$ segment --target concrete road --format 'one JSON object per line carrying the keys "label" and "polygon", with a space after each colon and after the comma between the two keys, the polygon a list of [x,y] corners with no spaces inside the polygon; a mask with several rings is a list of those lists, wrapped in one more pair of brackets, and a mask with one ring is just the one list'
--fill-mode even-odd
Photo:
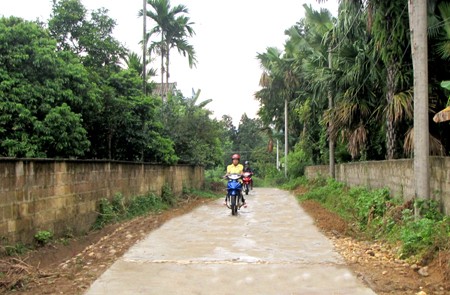
{"label": "concrete road", "polygon": [[294,197],[287,192],[281,190],[264,188],[255,188],[246,198],[249,206],[240,210],[238,216],[232,216],[231,211],[222,205],[222,199],[200,207],[188,214],[172,219],[132,247],[126,254],[112,265],[85,293],[89,295],[106,294],[284,294],[326,295],[351,294],[366,295],[375,293],[356,278],[354,274],[348,269],[339,254],[334,251],[332,243],[313,225],[313,221],[301,208]]}

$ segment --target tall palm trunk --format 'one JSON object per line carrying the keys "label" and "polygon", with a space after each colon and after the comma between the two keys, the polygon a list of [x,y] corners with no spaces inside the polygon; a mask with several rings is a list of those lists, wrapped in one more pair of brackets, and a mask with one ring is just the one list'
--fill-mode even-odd
{"label": "tall palm trunk", "polygon": [[165,71],[164,64],[165,53],[164,42],[164,38],[162,33],[161,40],[161,83],[160,87],[161,95],[163,102],[165,101],[164,82],[164,75]]}
{"label": "tall palm trunk", "polygon": [[[329,176],[334,179],[335,177],[335,150],[334,152],[335,145],[334,138],[332,130],[333,130],[333,123],[331,119],[329,122],[328,128],[329,150]],[[333,108],[333,96],[331,86],[328,91],[328,107],[331,112]],[[328,53],[328,66],[331,70],[332,66],[332,59],[331,48],[329,48]]]}
{"label": "tall palm trunk", "polygon": [[112,143],[113,133],[112,129],[110,129],[107,135],[108,154],[108,159],[111,160],[112,158]]}
{"label": "tall palm trunk", "polygon": [[146,78],[147,80],[146,73],[146,61],[147,39],[146,26],[147,10],[146,8],[147,0],[143,0],[143,60],[142,71],[143,71],[142,75],[143,79],[143,94],[146,95]]}
{"label": "tall palm trunk", "polygon": [[[386,159],[391,160],[389,159],[394,159],[395,150],[396,134],[394,124],[394,120],[392,112],[388,112],[386,118]],[[396,86],[395,85],[395,78],[397,74],[397,69],[395,64],[389,65],[387,70],[386,95],[387,104],[388,106],[392,104],[394,98]]]}
{"label": "tall palm trunk", "polygon": [[169,69],[169,44],[167,44],[166,47],[166,69],[165,67],[166,73],[166,95],[168,94],[169,88],[169,76],[170,78]]}

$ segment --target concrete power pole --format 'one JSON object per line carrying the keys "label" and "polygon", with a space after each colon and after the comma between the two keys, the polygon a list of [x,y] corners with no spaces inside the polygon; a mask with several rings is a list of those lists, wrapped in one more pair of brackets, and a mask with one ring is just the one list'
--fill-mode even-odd
{"label": "concrete power pole", "polygon": [[276,169],[279,171],[280,170],[279,165],[279,142],[277,138],[276,150],[277,148],[276,153]]}
{"label": "concrete power pole", "polygon": [[285,102],[285,107],[284,111],[285,115],[285,162],[284,173],[286,179],[287,177],[287,168],[288,162],[287,158],[288,152],[288,101],[286,97]]}
{"label": "concrete power pole", "polygon": [[[414,167],[415,189],[415,197],[422,199],[429,199],[429,177],[430,171],[429,148],[429,131],[428,108],[428,53],[427,48],[428,44],[427,39],[427,1],[421,0],[408,0],[409,14],[409,20],[411,31],[411,47],[413,63],[414,83]],[[416,216],[421,213],[416,212]]]}

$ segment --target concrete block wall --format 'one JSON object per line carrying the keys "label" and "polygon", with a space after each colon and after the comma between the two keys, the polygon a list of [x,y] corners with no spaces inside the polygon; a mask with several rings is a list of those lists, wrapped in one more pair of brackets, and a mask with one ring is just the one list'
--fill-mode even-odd
{"label": "concrete block wall", "polygon": [[[405,200],[410,200],[415,197],[414,174],[414,166],[413,159],[399,159],[395,160],[359,162],[340,164],[335,165],[335,172],[336,180],[343,182],[350,186],[364,186],[375,189],[388,187],[392,195],[401,197]],[[450,216],[450,157],[430,157],[430,198],[442,202],[444,213]],[[305,167],[305,174],[307,178],[314,178],[318,176],[328,177],[329,173],[329,166],[327,165]]]}
{"label": "concrete block wall", "polygon": [[148,164],[124,162],[67,160],[33,159],[14,159],[0,158],[0,242],[10,244],[18,242],[28,243],[32,241],[35,234],[42,229],[54,232],[57,236],[70,232],[79,234],[88,231],[96,220],[99,201],[103,198],[111,199],[116,193],[120,193],[126,198],[146,194],[151,192],[161,196],[162,188],[167,183],[171,188],[173,193],[177,195],[182,193],[183,187],[199,189],[204,185],[204,168],[184,165],[174,166],[164,166]]}

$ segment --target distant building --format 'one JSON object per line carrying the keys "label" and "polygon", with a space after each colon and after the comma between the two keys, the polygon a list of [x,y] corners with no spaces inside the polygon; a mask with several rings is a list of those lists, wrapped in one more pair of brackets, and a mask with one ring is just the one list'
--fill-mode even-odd
{"label": "distant building", "polygon": [[159,96],[163,98],[166,98],[168,93],[172,93],[173,94],[176,89],[177,84],[174,82],[168,84],[168,88],[166,83],[160,84],[162,83],[156,83],[154,84],[155,86],[152,92],[153,95],[155,95]]}

